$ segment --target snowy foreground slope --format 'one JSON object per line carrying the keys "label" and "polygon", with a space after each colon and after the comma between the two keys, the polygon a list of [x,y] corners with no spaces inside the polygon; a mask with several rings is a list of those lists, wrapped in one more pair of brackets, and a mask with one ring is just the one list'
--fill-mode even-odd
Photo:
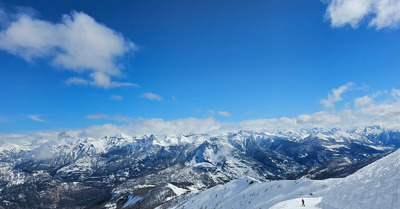
{"label": "snowy foreground slope", "polygon": [[[242,179],[233,181],[225,185],[220,185],[208,190],[201,192],[198,194],[193,194],[186,200],[181,197],[181,201],[175,208],[227,208],[236,209],[271,208],[291,208],[301,206],[301,198],[305,198],[307,206],[309,206],[309,202],[314,202],[319,203],[320,199],[317,193],[325,190],[332,184],[336,183],[337,179],[331,180],[315,181],[307,179],[293,180],[285,180],[266,182],[258,182],[249,177]],[[251,182],[255,182],[256,183],[248,184]]]}
{"label": "snowy foreground slope", "polygon": [[400,208],[400,149],[378,161],[367,166],[355,173],[343,179],[331,186],[329,190],[323,195],[324,197],[321,204],[320,203],[321,208],[372,208]]}
{"label": "snowy foreground slope", "polygon": [[285,180],[265,182],[260,182],[249,177],[233,181],[224,185],[220,185],[205,191],[195,194],[193,193],[179,199],[177,204],[174,208],[257,208],[286,209],[301,208],[301,199],[305,200],[306,208],[341,209],[347,208],[352,209],[360,208],[365,209],[369,209],[384,208],[389,209],[400,208],[400,150],[399,150],[361,169],[355,173],[345,178],[339,179],[315,180],[306,179],[292,180]]}

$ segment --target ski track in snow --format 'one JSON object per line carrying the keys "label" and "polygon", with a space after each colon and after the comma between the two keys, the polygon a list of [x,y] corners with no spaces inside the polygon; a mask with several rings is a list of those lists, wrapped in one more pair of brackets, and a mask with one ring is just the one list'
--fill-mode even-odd
{"label": "ski track in snow", "polygon": [[317,198],[303,198],[305,202],[305,207],[302,207],[302,203],[301,202],[302,198],[298,198],[285,201],[278,203],[271,207],[270,209],[305,209],[303,208],[312,209],[321,209],[315,205],[321,202],[322,198],[323,197],[319,197]]}

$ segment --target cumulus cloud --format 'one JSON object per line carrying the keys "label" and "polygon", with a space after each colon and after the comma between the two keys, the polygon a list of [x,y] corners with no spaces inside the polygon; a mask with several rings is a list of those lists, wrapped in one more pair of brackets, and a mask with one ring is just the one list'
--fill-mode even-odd
{"label": "cumulus cloud", "polygon": [[[174,134],[180,134],[213,133],[220,130],[226,130],[224,126],[220,123],[215,120],[215,119],[211,117],[203,119],[191,118],[187,118],[174,120],[152,119],[145,119],[141,118],[134,120],[130,117],[129,119],[132,123],[128,125],[120,125],[120,126],[113,124],[95,125],[85,129],[74,131],[69,131],[61,132],[62,136],[59,135],[58,138],[68,138],[73,137],[84,138],[88,137],[95,138],[101,138],[105,136],[121,136],[121,133],[126,134],[133,136],[139,136],[157,134],[155,135]],[[0,138],[1,140],[1,133]]]}
{"label": "cumulus cloud", "polygon": [[53,158],[55,156],[53,152],[52,147],[47,143],[43,143],[37,148],[31,151],[33,152],[30,152],[34,155],[34,159],[39,160],[45,160]]}
{"label": "cumulus cloud", "polygon": [[230,112],[226,111],[218,111],[218,114],[225,117],[231,117],[232,115]]}
{"label": "cumulus cloud", "polygon": [[397,101],[396,103],[384,104],[377,105],[375,104],[365,107],[355,112],[363,115],[370,116],[374,121],[389,122],[387,123],[392,122],[398,120],[400,120],[400,105]]}
{"label": "cumulus cloud", "polygon": [[[349,107],[341,111],[331,110],[333,111],[321,111],[310,114],[303,114],[296,117],[290,118],[283,117],[279,118],[265,119],[249,120],[241,122],[239,126],[241,129],[252,130],[274,130],[291,129],[312,128],[316,127],[321,128],[351,128],[374,125],[378,125],[389,128],[400,129],[400,90],[396,89],[392,89],[392,91],[379,91],[371,96],[367,95],[360,97],[354,99],[354,107]],[[332,90],[331,102],[336,100],[332,98],[340,98],[340,94],[345,91],[343,86]],[[375,101],[375,98],[380,96],[388,98],[380,102]]]}
{"label": "cumulus cloud", "polygon": [[348,90],[349,90],[350,87],[354,85],[354,83],[350,82],[346,83],[348,84],[343,85],[336,89],[332,89],[331,93],[327,96],[329,97],[325,99],[323,99],[320,101],[322,105],[326,108],[333,108],[335,103],[342,100],[342,99],[341,95]]}
{"label": "cumulus cloud", "polygon": [[[48,143],[49,141],[53,141],[57,138],[58,132],[59,131],[49,131],[45,132],[37,132],[33,134],[32,133],[28,134],[10,134],[0,133],[0,145],[6,144],[13,145],[23,146],[28,145],[33,143],[37,144]],[[8,147],[12,149],[13,146]]]}
{"label": "cumulus cloud", "polygon": [[358,108],[366,106],[372,103],[372,98],[370,96],[366,95],[365,96],[354,99],[354,104],[355,108]]}
{"label": "cumulus cloud", "polygon": [[159,95],[152,93],[148,92],[143,94],[142,93],[141,97],[151,100],[156,100],[160,101],[164,99]]}
{"label": "cumulus cloud", "polygon": [[119,95],[111,95],[110,99],[111,98],[113,100],[123,100],[123,97]]}
{"label": "cumulus cloud", "polygon": [[78,137],[85,138],[89,137],[94,138],[101,138],[107,136],[120,136],[123,131],[119,126],[112,124],[106,124],[102,125],[95,125],[85,129],[84,130],[77,133],[76,136]]}
{"label": "cumulus cloud", "polygon": [[400,0],[328,0],[328,6],[326,12],[326,17],[330,20],[333,27],[341,27],[346,25],[350,25],[351,27],[355,28],[364,20],[369,21],[368,25],[371,27],[375,27],[378,29],[387,28],[398,28],[400,21]]}
{"label": "cumulus cloud", "polygon": [[108,118],[109,116],[105,114],[101,113],[97,113],[97,114],[86,115],[85,118],[90,119],[99,119]]}
{"label": "cumulus cloud", "polygon": [[8,23],[6,28],[0,32],[0,49],[21,57],[30,62],[36,59],[43,59],[48,60],[52,65],[56,66],[85,75],[88,74],[89,78],[79,77],[75,77],[69,78],[66,82],[67,84],[84,85],[90,85],[105,88],[128,86],[138,86],[132,83],[112,81],[111,77],[121,77],[122,75],[120,62],[119,64],[117,59],[136,49],[134,43],[126,39],[119,33],[97,22],[87,14],[80,12],[73,12],[69,15],[63,15],[61,22],[57,23],[53,23],[45,20],[41,20],[27,14],[20,14],[15,20]]}
{"label": "cumulus cloud", "polygon": [[27,115],[27,119],[28,118],[35,121],[42,122],[47,122],[41,118],[43,116],[39,115]]}
{"label": "cumulus cloud", "polygon": [[138,134],[164,134],[187,133],[209,133],[221,129],[222,125],[215,120],[215,119],[211,117],[205,119],[189,118],[173,120],[166,121],[162,119],[143,119],[139,121],[131,128],[131,132]]}

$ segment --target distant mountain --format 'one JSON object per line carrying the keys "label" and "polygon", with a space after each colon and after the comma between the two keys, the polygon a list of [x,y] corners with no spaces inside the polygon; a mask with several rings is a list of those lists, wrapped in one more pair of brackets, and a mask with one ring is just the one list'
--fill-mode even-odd
{"label": "distant mountain", "polygon": [[400,208],[400,150],[399,150],[363,168],[351,175],[341,179],[313,180],[304,178],[297,180],[286,180],[268,181],[264,182],[250,177],[246,177],[239,180],[235,180],[223,185],[217,186],[205,191],[188,193],[171,203],[170,208],[180,209],[187,208],[220,208],[243,209],[265,208],[278,209],[290,209],[303,208],[301,200],[304,199],[306,208],[339,209],[365,209],[388,208]]}
{"label": "distant mountain", "polygon": [[297,179],[303,177],[314,179],[323,179],[335,177],[344,177],[397,149],[400,145],[400,132],[375,126],[351,130],[331,129],[306,129],[295,131],[258,132],[250,131],[243,131],[211,135],[205,134],[181,135],[183,134],[134,137],[123,134],[119,136],[96,139],[92,138],[75,138],[63,133],[59,134],[57,142],[51,141],[43,143],[33,142],[25,146],[12,144],[5,145],[0,148],[0,206],[7,208],[141,208],[168,207],[181,196],[187,193],[203,190],[248,176],[261,180]]}

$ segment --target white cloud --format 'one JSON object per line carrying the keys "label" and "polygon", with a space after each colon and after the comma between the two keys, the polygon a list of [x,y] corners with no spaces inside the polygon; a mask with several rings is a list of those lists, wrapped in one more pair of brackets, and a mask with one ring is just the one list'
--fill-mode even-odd
{"label": "white cloud", "polygon": [[160,101],[164,99],[162,97],[158,95],[153,93],[148,92],[143,94],[142,93],[141,97],[151,100],[156,100]]}
{"label": "white cloud", "polygon": [[365,96],[354,99],[354,107],[357,108],[363,107],[372,103],[372,98],[370,96],[366,95]]}
{"label": "white cloud", "polygon": [[281,118],[263,119],[247,120],[243,121],[239,124],[240,129],[247,130],[254,130],[258,131],[265,130],[270,130],[287,129],[296,128],[296,119],[292,118],[283,117]]}
{"label": "white cloud", "polygon": [[[378,125],[389,128],[400,129],[400,91],[393,88],[391,92],[385,91],[379,91],[371,96],[367,95],[354,99],[354,109],[349,108],[342,111],[321,111],[310,114],[303,114],[293,118],[280,118],[249,120],[241,122],[240,126],[242,129],[255,130],[274,130],[291,129],[312,128],[316,127],[325,128],[345,128],[343,129],[351,128],[374,125]],[[373,99],[378,96],[387,96],[390,97],[382,102],[377,102]],[[332,90],[337,93],[337,91],[341,88]]]}
{"label": "white cloud", "polygon": [[345,92],[352,86],[355,84],[351,82],[346,83],[348,84],[343,85],[336,89],[332,89],[332,92],[329,94],[327,99],[321,99],[321,105],[322,103],[325,108],[334,108],[334,104],[337,102],[342,100],[341,95]]}
{"label": "white cloud", "polygon": [[30,142],[33,140],[31,136],[23,134],[9,134],[1,133],[0,131],[0,146],[2,146],[5,144],[25,144]]}
{"label": "white cloud", "polygon": [[203,119],[189,118],[181,119],[166,121],[162,119],[146,119],[148,120],[143,119],[139,121],[130,129],[132,133],[141,135],[144,134],[162,134],[191,133],[210,133],[221,129],[222,125],[215,120],[215,119],[211,117],[209,118]]}
{"label": "white cloud", "polygon": [[101,113],[97,113],[97,114],[86,115],[85,118],[90,119],[99,119],[108,118],[109,116],[105,114]]}
{"label": "white cloud", "polygon": [[388,122],[388,123],[393,121],[394,120],[400,120],[400,105],[397,101],[396,103],[382,104],[377,105],[373,104],[369,106],[363,108],[356,112],[354,113],[359,113],[363,115],[370,116],[375,121]]}
{"label": "white cloud", "polygon": [[53,65],[79,73],[88,73],[90,78],[73,77],[65,81],[69,84],[89,85],[106,88],[125,86],[138,86],[132,83],[111,81],[111,77],[121,77],[122,75],[120,64],[117,58],[121,57],[135,50],[135,45],[130,41],[126,39],[119,33],[97,22],[91,17],[84,13],[80,12],[74,12],[70,15],[63,15],[61,23],[54,23],[44,20],[37,19],[29,15],[23,14],[19,15],[15,21],[9,23],[7,28],[0,32],[0,49],[21,57],[30,62],[36,58],[48,59]]}
{"label": "white cloud", "polygon": [[113,100],[123,100],[123,97],[119,95],[111,95],[110,99],[111,98]]}
{"label": "white cloud", "polygon": [[66,84],[71,85],[88,85],[90,82],[87,80],[82,78],[74,77],[70,77],[72,78],[69,78],[66,80]]}
{"label": "white cloud", "polygon": [[84,131],[79,131],[77,134],[78,137],[84,137],[84,138],[88,137],[97,138],[101,138],[107,136],[120,136],[122,131],[122,130],[119,126],[112,124],[106,124],[99,126],[100,125],[95,125],[83,130]]}
{"label": "white cloud", "polygon": [[226,111],[218,111],[218,114],[225,117],[231,117],[232,115],[230,112]]}
{"label": "white cloud", "polygon": [[41,145],[37,148],[33,150],[32,149],[32,154],[34,154],[34,158],[37,160],[45,160],[50,159],[56,156],[54,154],[52,148],[48,143],[42,143],[44,144],[39,144]]}
{"label": "white cloud", "polygon": [[344,26],[348,24],[354,28],[358,27],[359,23],[363,20],[369,21],[369,27],[375,27],[378,29],[387,28],[385,27],[394,28],[398,28],[400,21],[400,0],[330,0],[327,9],[326,13],[326,17],[330,20],[333,27],[340,27]]}
{"label": "white cloud", "polygon": [[310,115],[306,114],[301,115],[296,118],[296,121],[297,125],[304,125],[319,126],[323,126],[329,124],[334,124],[339,123],[341,122],[341,118],[339,115],[333,114],[329,114],[328,112],[322,111],[321,112],[317,112]]}
{"label": "white cloud", "polygon": [[39,115],[27,115],[28,118],[35,121],[42,122],[47,122],[41,118],[43,116]]}
{"label": "white cloud", "polygon": [[133,118],[128,116],[118,115],[114,115],[113,119],[120,122],[129,122],[133,121]]}
{"label": "white cloud", "polygon": [[393,97],[394,98],[397,100],[400,100],[400,90],[398,89],[392,89],[391,94]]}

